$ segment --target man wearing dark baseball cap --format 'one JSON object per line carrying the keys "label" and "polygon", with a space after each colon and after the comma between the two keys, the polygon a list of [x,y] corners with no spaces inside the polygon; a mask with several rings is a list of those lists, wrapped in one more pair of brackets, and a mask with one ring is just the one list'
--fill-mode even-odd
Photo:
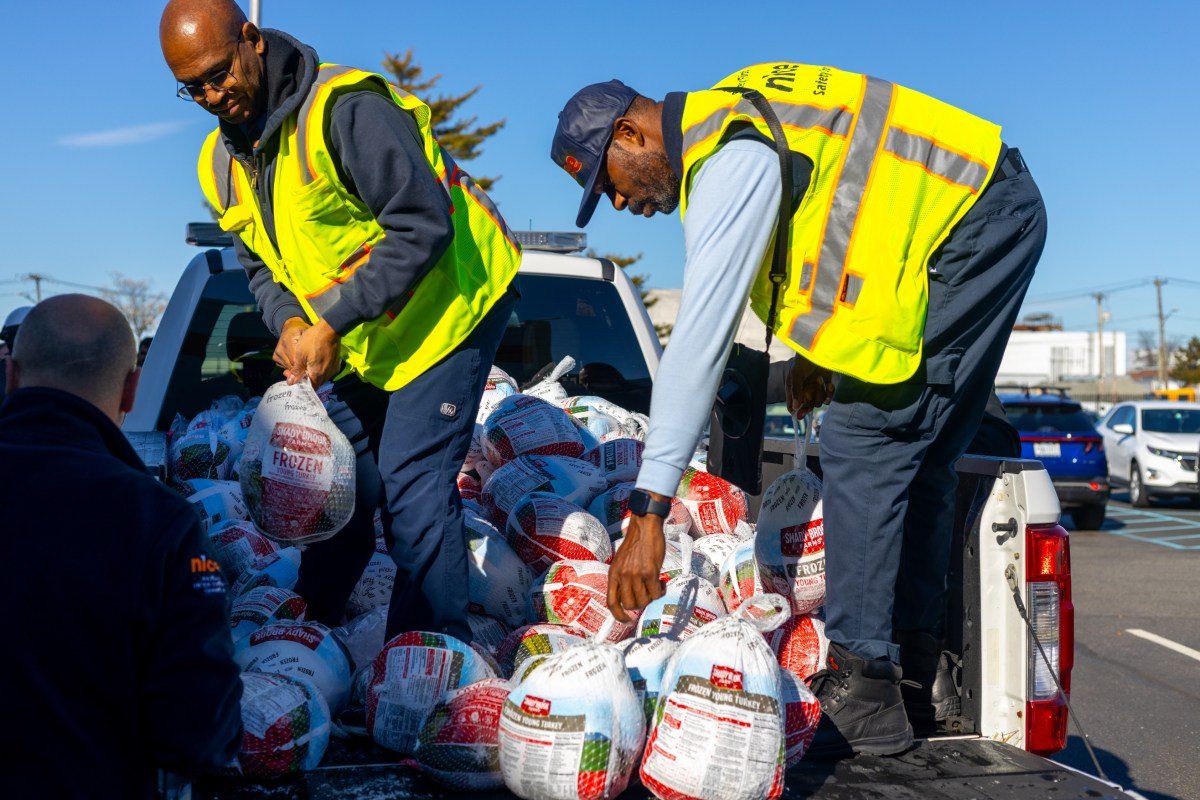
{"label": "man wearing dark baseball cap", "polygon": [[[795,351],[788,408],[801,415],[828,401],[821,429],[826,569],[826,630],[831,643],[828,666],[809,680],[824,710],[811,755],[894,754],[910,747],[914,730],[936,723],[930,694],[941,649],[956,479],[953,467],[979,425],[1010,332],[1045,242],[1046,221],[1042,198],[1019,152],[1001,141],[999,126],[905,87],[831,67],[773,61],[744,68],[705,90],[648,99],[617,80],[587,86],[569,100],[560,115],[550,155],[584,190],[576,224],[585,226],[603,194],[616,209],[646,216],[681,208],[686,254],[683,291],[671,340],[657,372],[643,463],[629,506],[635,515],[610,569],[608,605],[618,619],[662,594],[663,518],[703,430],[747,299],[774,336]],[[771,266],[782,194],[781,163],[792,173],[785,276],[773,283]],[[782,162],[772,129],[787,141]],[[901,675],[921,685],[901,688]]]}

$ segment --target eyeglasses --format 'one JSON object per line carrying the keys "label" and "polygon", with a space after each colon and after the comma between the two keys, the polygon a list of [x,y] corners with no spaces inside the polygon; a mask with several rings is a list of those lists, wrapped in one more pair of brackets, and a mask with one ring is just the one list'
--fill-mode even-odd
{"label": "eyeglasses", "polygon": [[235,44],[234,54],[231,58],[229,67],[222,69],[201,82],[182,84],[175,95],[182,100],[190,102],[196,102],[207,97],[209,91],[221,93],[227,90],[237,78],[233,71],[233,66],[236,61],[242,40],[240,37]]}

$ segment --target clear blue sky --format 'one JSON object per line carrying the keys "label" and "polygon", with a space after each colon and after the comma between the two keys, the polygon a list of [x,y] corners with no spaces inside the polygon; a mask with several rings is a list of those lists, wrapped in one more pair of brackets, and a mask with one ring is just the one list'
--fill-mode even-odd
{"label": "clear blue sky", "polygon": [[[1024,311],[1055,313],[1072,329],[1095,329],[1096,302],[1089,293],[1108,290],[1109,328],[1127,331],[1134,348],[1139,330],[1157,331],[1153,277],[1175,278],[1164,289],[1168,339],[1200,335],[1199,203],[1200,55],[1200,6],[1193,2],[1044,0],[997,3],[926,2],[652,3],[402,3],[395,0],[263,0],[263,21],[313,45],[323,59],[375,70],[386,53],[410,48],[447,94],[483,87],[465,109],[485,123],[502,118],[508,123],[467,170],[502,178],[492,193],[513,228],[572,229],[580,190],[546,157],[558,110],[575,89],[616,76],[648,96],[705,87],[748,64],[781,58],[866,72],[928,93],[1003,125],[1005,141],[1020,147],[1043,190],[1050,218],[1050,239]],[[6,130],[5,187],[1,200],[0,318],[34,288],[16,278],[31,271],[82,285],[106,286],[114,272],[150,280],[167,293],[194,251],[183,243],[184,224],[206,217],[194,170],[196,152],[214,118],[173,96],[175,85],[161,58],[156,32],[162,2],[142,0],[102,3],[66,0],[58,3],[10,3],[0,39],[10,71],[0,90]],[[678,217],[644,220],[601,207],[587,232],[599,251],[644,255],[637,267],[657,287],[680,286],[683,255]],[[44,291],[70,291],[60,283],[46,283]]]}

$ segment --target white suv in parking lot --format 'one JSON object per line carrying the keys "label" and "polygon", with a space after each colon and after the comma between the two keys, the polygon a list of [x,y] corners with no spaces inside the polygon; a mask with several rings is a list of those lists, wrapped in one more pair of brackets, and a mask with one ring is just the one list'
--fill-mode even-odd
{"label": "white suv in parking lot", "polygon": [[1136,401],[1114,404],[1098,426],[1106,448],[1110,484],[1129,487],[1130,502],[1136,506],[1147,506],[1153,497],[1180,496],[1198,497],[1197,474],[1198,450],[1200,446],[1200,404],[1172,401]]}

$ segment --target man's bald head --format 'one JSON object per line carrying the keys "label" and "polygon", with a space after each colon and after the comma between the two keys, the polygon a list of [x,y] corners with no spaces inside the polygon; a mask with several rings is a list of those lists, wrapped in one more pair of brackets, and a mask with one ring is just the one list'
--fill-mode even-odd
{"label": "man's bald head", "polygon": [[164,10],[160,22],[160,41],[165,55],[169,43],[173,45],[191,42],[207,42],[224,43],[236,38],[247,21],[243,11],[231,0],[170,0]]}
{"label": "man's bald head", "polygon": [[169,0],[160,20],[160,43],[165,60],[176,79],[185,86],[198,105],[229,123],[241,125],[251,121],[264,111],[266,101],[264,56],[266,43],[257,27],[248,21],[239,6],[231,0]]}
{"label": "man's bald head", "polygon": [[14,381],[10,379],[9,389],[40,387],[53,388],[68,392],[91,402],[116,421],[122,412],[132,407],[133,392],[136,388],[136,344],[129,323],[119,310],[104,300],[85,295],[72,294],[51,297],[38,304],[29,312],[17,334],[12,353]]}

